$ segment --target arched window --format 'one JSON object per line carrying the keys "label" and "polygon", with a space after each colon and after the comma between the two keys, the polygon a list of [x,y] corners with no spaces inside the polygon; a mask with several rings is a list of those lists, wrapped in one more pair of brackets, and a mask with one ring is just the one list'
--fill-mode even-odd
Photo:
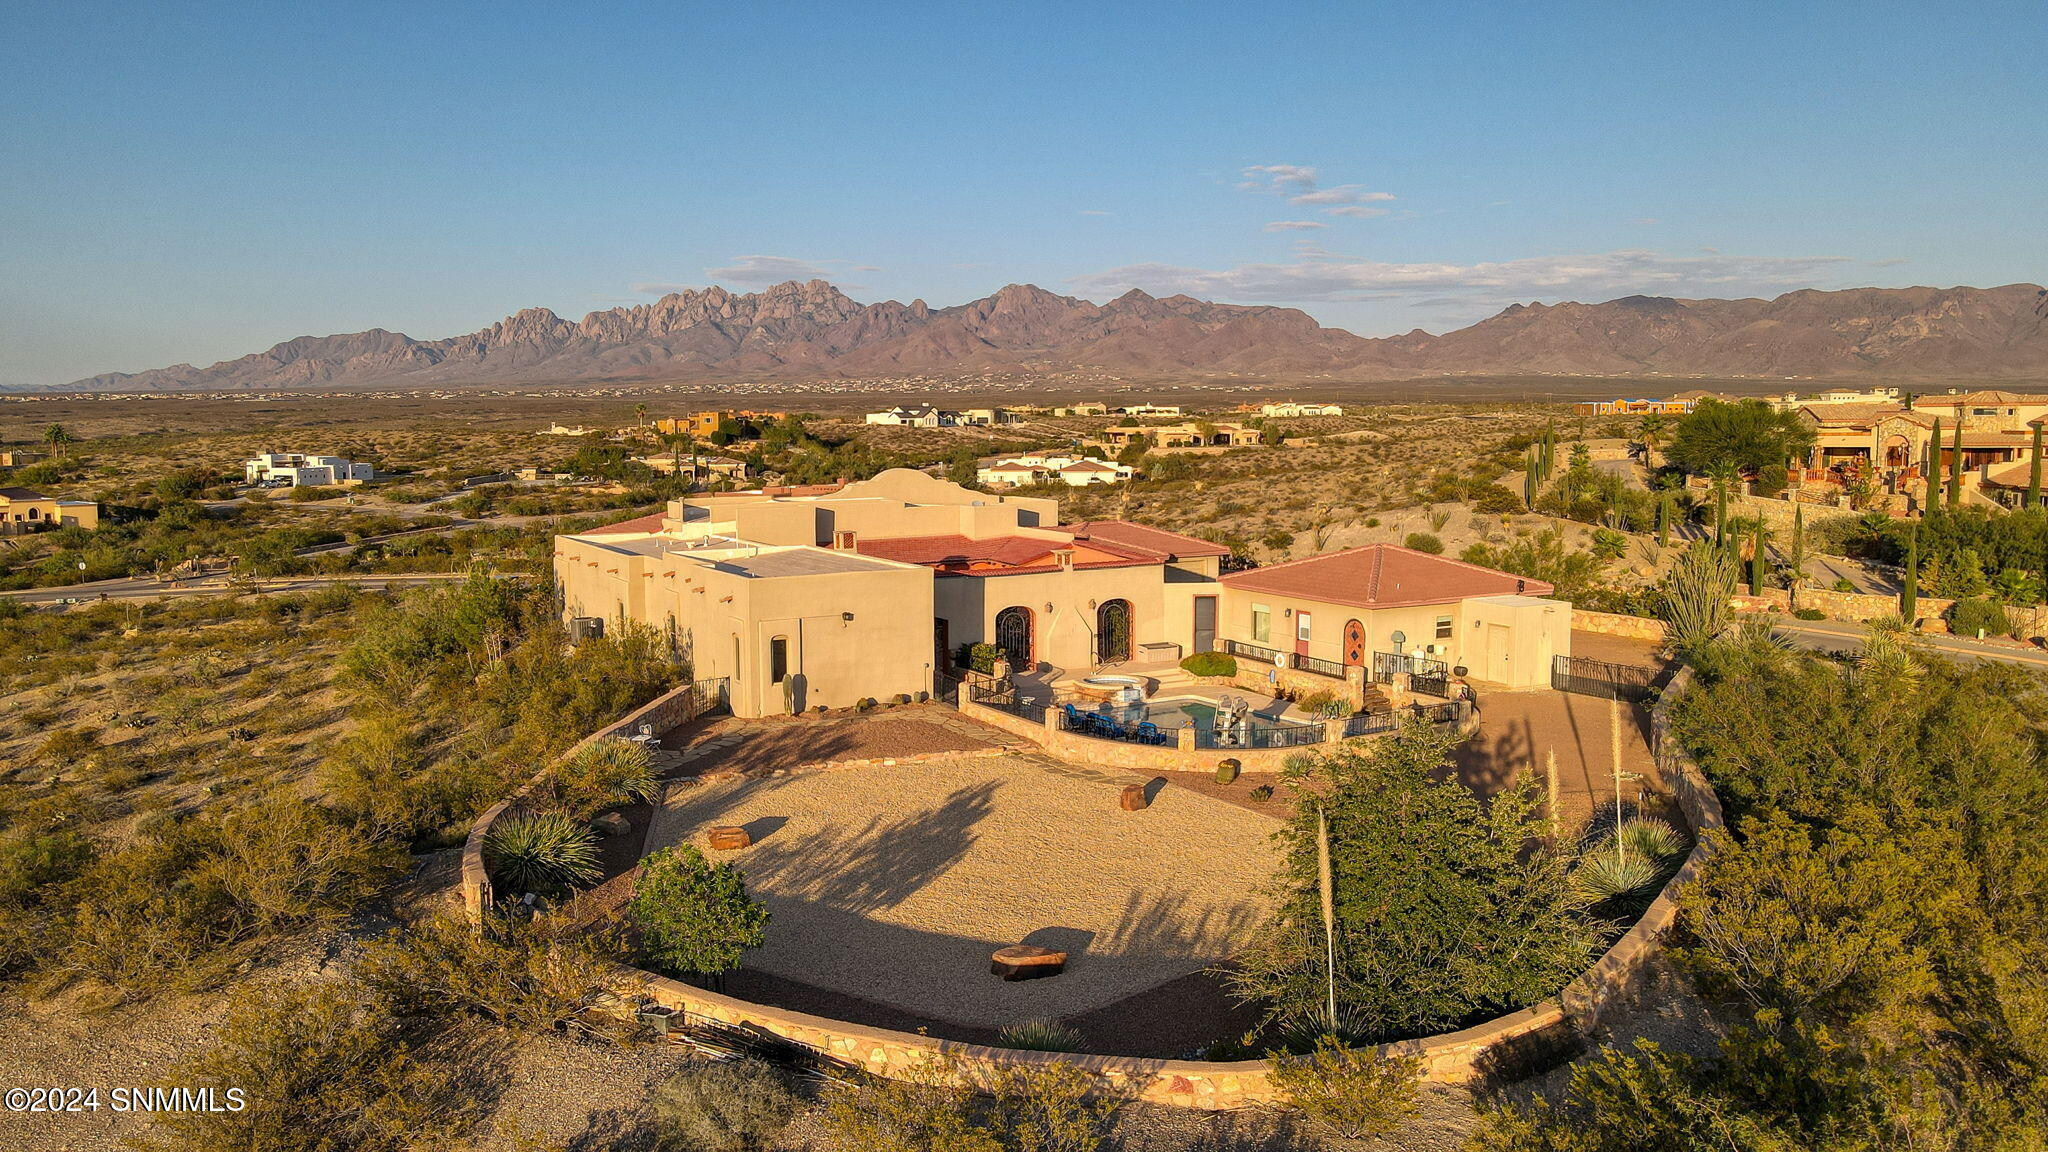
{"label": "arched window", "polygon": [[1106,600],[1095,611],[1095,663],[1100,664],[1119,664],[1131,658],[1131,602],[1127,600]]}
{"label": "arched window", "polygon": [[1012,606],[999,611],[995,621],[995,643],[1006,655],[1013,669],[1023,671],[1035,666],[1033,614],[1030,609],[1022,606]]}

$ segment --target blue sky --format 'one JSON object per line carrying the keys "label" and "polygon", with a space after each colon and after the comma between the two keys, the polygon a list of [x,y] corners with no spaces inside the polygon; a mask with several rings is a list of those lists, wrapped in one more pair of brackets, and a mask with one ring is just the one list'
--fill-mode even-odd
{"label": "blue sky", "polygon": [[2047,280],[2048,5],[1877,4],[794,4],[48,4],[14,8],[0,57],[0,385],[243,355],[292,336],[385,327],[428,339],[473,330],[530,304],[576,316],[687,284],[751,288],[794,276],[831,278],[856,298],[960,303],[1015,280],[1100,300],[1132,287],[1290,306],[1368,336],[1469,324],[1516,300],[1774,293],[1794,288]]}

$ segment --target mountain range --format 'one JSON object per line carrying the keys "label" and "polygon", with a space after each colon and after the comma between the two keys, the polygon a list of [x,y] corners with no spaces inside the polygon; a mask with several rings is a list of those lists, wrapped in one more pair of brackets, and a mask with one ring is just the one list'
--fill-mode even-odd
{"label": "mountain range", "polygon": [[1759,376],[1886,375],[2002,378],[2048,374],[2048,291],[2037,285],[1796,291],[1770,299],[1680,299],[1635,295],[1602,303],[1518,304],[1473,325],[1447,333],[1368,338],[1321,325],[1299,309],[1218,304],[1181,295],[1157,298],[1135,289],[1102,305],[1015,283],[968,304],[932,309],[922,301],[861,304],[821,279],[736,295],[716,286],[673,293],[651,303],[594,312],[573,323],[544,308],[527,308],[479,332],[427,342],[386,330],[288,340],[262,352],[202,368],[189,365],[97,376],[59,387],[63,390],[210,391],[332,386],[647,380],[739,375],[868,377],[991,369],[1037,370],[1096,369],[1142,375],[1211,373],[1363,381],[1438,375],[1513,374]]}

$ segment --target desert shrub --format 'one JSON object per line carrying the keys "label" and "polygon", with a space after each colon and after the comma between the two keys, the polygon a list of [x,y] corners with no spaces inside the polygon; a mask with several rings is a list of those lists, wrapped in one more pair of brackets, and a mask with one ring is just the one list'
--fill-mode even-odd
{"label": "desert shrub", "polygon": [[1619,838],[1629,851],[1646,855],[1661,860],[1676,859],[1689,851],[1689,845],[1684,835],[1666,821],[1657,818],[1639,817],[1624,821],[1620,827]]}
{"label": "desert shrub", "polygon": [[1285,1100],[1315,1125],[1342,1139],[1357,1139],[1383,1135],[1417,1113],[1419,1058],[1383,1055],[1371,1048],[1351,1049],[1334,1036],[1322,1036],[1308,1055],[1292,1058],[1276,1055],[1269,1079]]}
{"label": "desert shrub", "polygon": [[624,739],[609,737],[590,742],[554,767],[550,774],[556,799],[573,817],[586,820],[609,808],[652,797],[659,789],[650,753],[640,745]]}
{"label": "desert shrub", "polygon": [[1236,675],[1237,667],[1235,657],[1225,651],[1196,652],[1180,661],[1180,668],[1192,675],[1208,677],[1227,677]]}
{"label": "desert shrub", "polygon": [[1444,549],[1441,539],[1432,533],[1412,532],[1406,536],[1404,543],[1407,548],[1432,555],[1441,555]]}
{"label": "desert shrub", "polygon": [[977,1078],[977,1085],[987,1098],[990,1128],[997,1136],[1002,1148],[1016,1152],[1095,1152],[1102,1147],[1109,1122],[1123,1101],[1106,1084],[1069,1061],[1058,1061],[1042,1064],[1022,1064],[989,1069]]}
{"label": "desert shrub", "polygon": [[1820,609],[1808,607],[1798,609],[1791,614],[1797,619],[1808,621],[1818,621],[1826,618],[1826,613]]}
{"label": "desert shrub", "polygon": [[998,1138],[970,1117],[971,1093],[955,1084],[952,1064],[935,1060],[906,1069],[901,1080],[862,1076],[831,1093],[823,1118],[824,1126],[844,1147],[869,1152],[1007,1152]]}
{"label": "desert shrub", "polygon": [[582,822],[559,812],[543,812],[502,817],[487,831],[483,845],[483,858],[500,893],[507,896],[529,891],[544,895],[560,895],[574,885],[590,883],[602,876],[595,837]]}
{"label": "desert shrub", "polygon": [[1274,794],[1274,787],[1269,784],[1262,784],[1251,788],[1247,794],[1251,800],[1262,803],[1271,799]]}
{"label": "desert shrub", "polygon": [[1956,634],[1962,636],[1976,636],[1980,631],[1987,636],[2007,635],[2012,631],[2012,625],[2003,605],[1994,599],[1986,598],[1958,600],[1949,611],[1950,628]]}
{"label": "desert shrub", "polygon": [[1590,904],[1614,898],[1640,898],[1653,892],[1661,885],[1666,870],[1661,861],[1639,854],[1618,855],[1610,845],[1585,857],[1572,872],[1574,886]]}
{"label": "desert shrub", "polygon": [[1300,697],[1296,702],[1301,709],[1313,716],[1324,718],[1334,718],[1348,715],[1352,710],[1349,700],[1333,691],[1325,689],[1319,689]]}
{"label": "desert shrub", "polygon": [[717,974],[737,967],[745,951],[763,944],[769,912],[747,894],[743,872],[731,864],[711,864],[694,845],[683,845],[655,852],[645,859],[627,914],[640,931],[648,958],[661,971],[675,975]]}
{"label": "desert shrub", "polygon": [[998,1046],[1033,1051],[1066,1052],[1079,1051],[1084,1039],[1078,1031],[1058,1021],[1044,1018],[1037,1018],[1004,1027],[998,1033]]}
{"label": "desert shrub", "polygon": [[768,1146],[794,1115],[796,1100],[782,1076],[773,1067],[751,1060],[733,1060],[687,1067],[657,1087],[647,1105],[663,1152],[755,1152]]}
{"label": "desert shrub", "polygon": [[619,940],[615,931],[577,926],[572,932],[548,917],[488,916],[481,928],[455,915],[439,915],[366,944],[352,971],[356,979],[400,1015],[416,1019],[471,1017],[538,1034],[562,1025],[586,1032],[613,1034],[623,1028],[615,1015],[594,1011],[607,998]]}
{"label": "desert shrub", "polygon": [[1846,578],[1839,578],[1832,584],[1832,590],[1837,593],[1852,594],[1856,592],[1855,584]]}
{"label": "desert shrub", "polygon": [[1513,514],[1525,511],[1526,507],[1521,497],[1505,486],[1495,483],[1479,488],[1471,497],[1473,511],[1485,514]]}
{"label": "desert shrub", "polygon": [[437,1145],[473,1123],[484,1105],[477,1093],[461,1090],[453,1065],[419,1056],[402,1020],[349,981],[309,985],[248,989],[238,998],[216,1032],[217,1043],[182,1062],[164,1085],[173,1088],[212,1088],[222,1103],[238,1099],[246,1105],[241,1111],[160,1112],[140,1146],[153,1152],[210,1152],[225,1148],[263,1149],[267,1152],[403,1152]]}

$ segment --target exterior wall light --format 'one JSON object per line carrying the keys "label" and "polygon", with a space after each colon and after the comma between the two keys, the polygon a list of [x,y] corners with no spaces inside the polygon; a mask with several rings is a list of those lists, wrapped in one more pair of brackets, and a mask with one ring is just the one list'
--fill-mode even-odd
{"label": "exterior wall light", "polygon": [[853,621],[855,615],[850,611],[845,611],[841,613],[842,623],[849,623]]}

